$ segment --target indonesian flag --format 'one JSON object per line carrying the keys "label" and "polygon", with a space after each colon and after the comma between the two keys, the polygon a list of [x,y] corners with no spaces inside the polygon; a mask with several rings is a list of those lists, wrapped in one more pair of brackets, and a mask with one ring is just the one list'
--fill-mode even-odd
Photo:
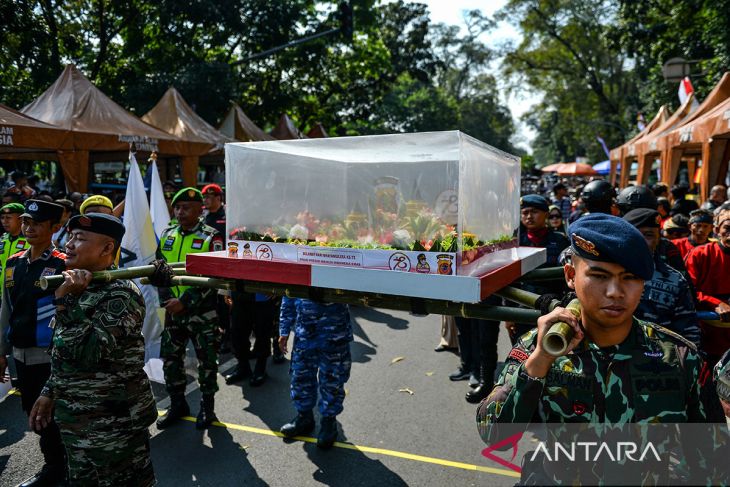
{"label": "indonesian flag", "polygon": [[680,81],[678,93],[680,104],[684,104],[689,95],[694,92],[692,84],[689,77],[685,77]]}

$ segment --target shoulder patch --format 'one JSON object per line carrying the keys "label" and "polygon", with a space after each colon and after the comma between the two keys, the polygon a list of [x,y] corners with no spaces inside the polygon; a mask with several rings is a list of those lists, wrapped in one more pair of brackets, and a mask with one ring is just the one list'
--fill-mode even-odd
{"label": "shoulder patch", "polygon": [[529,354],[523,350],[517,348],[513,348],[510,352],[508,356],[508,358],[512,358],[521,363],[522,362],[526,361],[529,356]]}
{"label": "shoulder patch", "polygon": [[[679,342],[683,345],[687,346],[689,349],[696,353],[697,351],[696,345],[684,337],[679,334],[660,325],[654,323],[638,320],[647,330],[647,335],[650,339],[659,340],[669,338],[670,341]],[[666,337],[661,336],[666,334]]]}

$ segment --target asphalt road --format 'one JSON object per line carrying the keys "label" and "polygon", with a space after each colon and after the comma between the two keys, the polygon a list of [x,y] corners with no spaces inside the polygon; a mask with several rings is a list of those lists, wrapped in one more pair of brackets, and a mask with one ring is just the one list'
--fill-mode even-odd
{"label": "asphalt road", "polygon": [[[458,366],[458,357],[450,352],[435,353],[440,327],[440,316],[414,317],[407,313],[353,308],[353,324],[356,338],[352,346],[353,366],[343,413],[338,418],[341,430],[340,441],[331,451],[320,451],[311,440],[284,440],[274,433],[296,414],[289,399],[288,364],[269,365],[269,380],[261,388],[252,388],[247,384],[228,387],[219,376],[220,391],[216,396],[216,412],[222,424],[200,433],[189,420],[162,432],[151,426],[153,463],[159,486],[308,486],[313,485],[356,486],[396,486],[401,485],[436,486],[515,485],[514,473],[481,455],[484,445],[480,439],[475,425],[475,406],[464,401],[466,382],[450,382],[446,376]],[[11,395],[0,399],[0,486],[15,485],[34,473],[43,464],[35,435],[28,432],[18,396]],[[200,395],[191,377],[187,399],[194,415],[197,411]],[[505,357],[509,347],[506,333],[501,330],[499,356]],[[163,388],[155,384],[154,389],[161,408],[167,403]],[[230,356],[223,356],[221,370],[231,366]],[[189,373],[195,372],[191,362]]]}

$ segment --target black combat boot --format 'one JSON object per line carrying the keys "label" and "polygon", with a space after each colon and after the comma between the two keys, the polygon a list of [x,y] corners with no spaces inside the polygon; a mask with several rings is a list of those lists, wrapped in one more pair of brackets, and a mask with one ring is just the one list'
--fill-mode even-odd
{"label": "black combat boot", "polygon": [[224,376],[226,384],[230,385],[241,381],[251,376],[251,368],[248,360],[240,360],[237,366],[231,373]]}
{"label": "black combat boot", "polygon": [[488,364],[482,364],[480,368],[479,381],[478,385],[474,388],[467,392],[465,398],[468,403],[478,403],[488,396],[494,386],[493,378],[494,378],[495,367]]}
{"label": "black combat boot", "polygon": [[313,431],[315,426],[314,416],[312,411],[306,411],[308,412],[300,413],[290,422],[281,427],[280,432],[287,438],[298,436]]}
{"label": "black combat boot", "polygon": [[323,449],[327,449],[331,448],[337,439],[338,433],[336,418],[332,416],[321,417],[321,425],[317,440],[317,446]]}
{"label": "black combat boot", "polygon": [[60,485],[65,485],[65,467],[62,465],[51,465],[45,464],[41,470],[32,477],[19,484],[18,487],[48,487]]}
{"label": "black combat boot", "polygon": [[202,395],[200,410],[196,419],[196,428],[202,430],[210,426],[213,422],[218,421],[214,411],[214,395]]}
{"label": "black combat boot", "polygon": [[[272,362],[276,364],[282,364],[286,362],[286,358],[282,352],[281,354],[281,350],[279,347],[279,341],[275,338],[273,341],[272,339],[273,345],[271,348],[271,353],[273,356]],[[277,329],[277,336],[279,333]]]}
{"label": "black combat boot", "polygon": [[252,377],[250,378],[249,383],[252,387],[257,387],[261,385],[265,382],[267,376],[266,373],[266,364],[267,358],[258,358],[256,361]]}
{"label": "black combat boot", "polygon": [[175,423],[181,418],[189,415],[190,413],[189,407],[183,395],[170,396],[171,403],[168,409],[156,422],[158,429],[163,429]]}

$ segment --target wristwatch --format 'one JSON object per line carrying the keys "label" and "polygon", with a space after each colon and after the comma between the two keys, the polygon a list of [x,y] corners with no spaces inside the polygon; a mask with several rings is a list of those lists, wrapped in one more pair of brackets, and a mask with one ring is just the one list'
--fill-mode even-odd
{"label": "wristwatch", "polygon": [[52,301],[53,306],[59,306],[70,307],[75,303],[77,299],[74,295],[69,293],[61,297],[55,297]]}

